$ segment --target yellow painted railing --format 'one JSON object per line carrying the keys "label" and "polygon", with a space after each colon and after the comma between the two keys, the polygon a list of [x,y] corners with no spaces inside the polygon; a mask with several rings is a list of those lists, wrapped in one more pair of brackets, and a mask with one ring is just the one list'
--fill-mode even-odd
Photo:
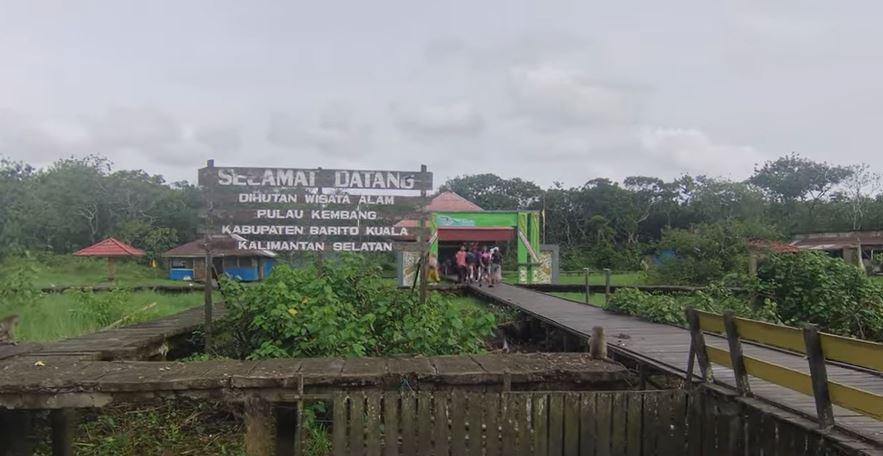
{"label": "yellow painted railing", "polygon": [[[828,380],[823,360],[834,360],[877,371],[883,370],[883,344],[821,333],[811,329],[814,337],[809,337],[801,329],[759,321],[692,310],[687,312],[693,332],[693,352],[703,348],[705,362],[721,365],[735,370],[737,376],[745,379],[744,393],[748,394],[747,376],[753,376],[785,387],[815,397],[820,421],[824,425],[833,424],[832,403],[874,418],[883,421],[883,396],[852,386]],[[811,374],[757,358],[741,354],[740,339],[753,341],[807,355]],[[705,344],[702,331],[723,334],[728,337],[729,347],[736,347],[735,357],[729,350]],[[814,341],[815,348],[806,346],[809,341]],[[702,367],[703,357],[698,355],[703,372],[707,367]],[[701,347],[695,347],[698,339]],[[726,331],[729,320],[730,332]]]}

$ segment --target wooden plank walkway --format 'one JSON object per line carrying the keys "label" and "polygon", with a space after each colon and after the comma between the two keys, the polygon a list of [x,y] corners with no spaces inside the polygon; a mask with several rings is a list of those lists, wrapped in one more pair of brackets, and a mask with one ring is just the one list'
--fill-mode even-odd
{"label": "wooden plank walkway", "polygon": [[[204,324],[204,310],[201,305],[181,312],[156,319],[123,327],[110,329],[54,342],[36,343],[26,343],[0,346],[0,360],[27,354],[38,354],[42,356],[72,356],[86,359],[101,360],[129,360],[146,359],[162,353],[167,347],[166,343],[172,338],[188,336]],[[224,316],[224,306],[216,303],[213,313],[215,320]]]}
{"label": "wooden plank walkway", "polygon": [[[688,329],[650,322],[638,318],[606,311],[600,308],[511,285],[502,284],[493,288],[471,286],[472,291],[493,301],[515,307],[555,326],[586,337],[590,336],[592,327],[601,326],[605,328],[609,350],[615,350],[624,355],[685,373],[689,355],[690,336]],[[816,417],[815,403],[812,397],[751,376],[750,385],[755,396],[809,417]],[[835,406],[835,418],[838,426],[871,441],[883,446],[883,423],[872,418]],[[871,373],[830,364],[827,368],[829,380],[859,387],[883,396],[883,377]],[[745,354],[776,363],[809,374],[808,365],[804,357],[748,343],[743,343],[743,350]],[[731,369],[715,365],[713,369],[717,383],[735,388],[735,380]],[[706,334],[706,344],[728,350],[726,338]]]}

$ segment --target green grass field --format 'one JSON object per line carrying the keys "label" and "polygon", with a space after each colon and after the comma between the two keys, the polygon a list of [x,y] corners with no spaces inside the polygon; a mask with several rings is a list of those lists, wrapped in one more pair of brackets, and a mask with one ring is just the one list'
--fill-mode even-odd
{"label": "green grass field", "polygon": [[[585,293],[579,292],[553,292],[548,294],[555,296],[580,302],[585,303]],[[594,293],[590,295],[589,304],[594,306],[603,307],[605,303],[605,297],[603,293]]]}
{"label": "green grass field", "polygon": [[[93,295],[96,299],[104,299],[109,301],[109,307],[98,310],[101,304],[92,305],[70,293],[44,294],[32,303],[14,303],[8,302],[0,304],[0,316],[19,314],[20,320],[16,333],[19,341],[51,341],[95,332],[105,326],[100,320],[114,322],[120,319],[125,319],[125,324],[148,320],[176,313],[203,303],[203,295],[199,293],[188,293],[168,294],[152,292],[139,292],[126,294],[123,299],[115,299],[109,297],[110,293],[100,292]],[[100,318],[96,318],[96,312],[101,312]]]}
{"label": "green grass field", "polygon": [[182,284],[182,281],[174,281],[167,279],[167,270],[161,266],[154,269],[138,263],[133,259],[116,259],[114,263],[115,279],[112,283],[108,279],[107,260],[102,258],[89,258],[60,255],[42,255],[38,258],[15,258],[5,260],[0,266],[0,275],[9,274],[18,269],[25,269],[32,278],[34,286],[39,288],[52,287],[84,287],[109,285],[122,286],[137,286],[171,284]]}

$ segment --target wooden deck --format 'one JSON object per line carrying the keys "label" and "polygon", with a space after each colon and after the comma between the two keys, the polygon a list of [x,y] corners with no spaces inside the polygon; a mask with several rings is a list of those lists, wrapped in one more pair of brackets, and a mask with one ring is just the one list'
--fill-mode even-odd
{"label": "wooden deck", "polygon": [[[685,328],[649,322],[638,318],[605,311],[600,308],[510,285],[503,284],[493,288],[471,286],[471,290],[478,295],[502,304],[508,304],[552,325],[585,337],[590,335],[593,326],[605,327],[609,350],[645,362],[682,373],[686,373],[691,335]],[[808,417],[816,417],[815,403],[812,397],[751,376],[750,381],[752,392],[759,398]],[[837,424],[841,428],[883,446],[883,422],[836,406],[834,410]],[[883,377],[875,373],[829,364],[827,368],[829,379],[883,395]],[[745,354],[776,363],[809,374],[807,362],[803,356],[743,342],[743,350]],[[715,382],[730,387],[735,387],[735,379],[730,369],[714,365]],[[728,350],[726,338],[706,334],[706,344]]]}
{"label": "wooden deck", "polygon": [[630,388],[630,372],[617,363],[594,359],[583,353],[532,353],[528,354],[488,354],[457,356],[412,356],[377,358],[321,358],[283,359],[256,361],[218,360],[195,362],[97,361],[65,356],[24,355],[5,361],[0,367],[0,408],[33,409],[100,407],[119,400],[128,402],[178,396],[207,397],[235,401],[245,396],[258,396],[277,401],[296,400],[299,394],[328,394],[346,389],[427,390],[456,386],[492,391],[507,388],[517,391],[560,389],[575,390],[621,390]]}
{"label": "wooden deck", "polygon": [[[204,324],[204,310],[201,305],[179,313],[153,320],[128,326],[101,331],[55,342],[35,343],[24,343],[17,345],[0,345],[0,360],[22,355],[59,356],[70,356],[84,359],[101,360],[131,360],[146,359],[163,354],[168,348],[167,342],[178,337],[187,337]],[[215,319],[222,318],[224,311],[223,304],[216,304],[213,313]]]}

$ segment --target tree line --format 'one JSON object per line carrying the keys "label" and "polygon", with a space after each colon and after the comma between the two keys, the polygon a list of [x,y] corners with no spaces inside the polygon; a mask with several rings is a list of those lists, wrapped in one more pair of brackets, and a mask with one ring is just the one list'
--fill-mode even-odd
{"label": "tree line", "polygon": [[[691,242],[728,243],[754,238],[786,240],[797,233],[878,229],[883,228],[883,199],[880,176],[865,164],[843,166],[814,161],[796,154],[791,154],[755,166],[752,176],[740,181],[702,175],[684,175],[670,181],[648,176],[630,176],[619,182],[603,177],[590,179],[580,186],[566,187],[558,182],[546,189],[521,178],[505,179],[492,174],[468,175],[450,179],[442,188],[453,191],[487,209],[535,209],[545,211],[544,242],[562,246],[565,267],[609,267],[617,269],[637,269],[646,254],[677,246],[683,238],[701,236]],[[712,253],[726,256],[726,245],[717,245]],[[745,245],[731,246],[743,250]]]}
{"label": "tree line", "polygon": [[[441,190],[451,190],[487,209],[535,209],[544,211],[544,242],[562,245],[566,266],[611,267],[617,269],[638,269],[643,257],[690,233],[715,230],[744,238],[786,239],[795,233],[883,228],[883,197],[880,193],[880,176],[864,164],[844,166],[810,160],[795,153],[756,166],[753,174],[743,182],[702,175],[684,175],[671,181],[649,176],[630,176],[620,182],[597,176],[578,186],[567,187],[557,182],[547,189],[522,178],[506,179],[493,174],[466,175],[447,180]],[[111,235],[143,248],[153,256],[173,246],[196,238],[202,201],[198,188],[187,182],[166,182],[163,177],[140,170],[114,170],[109,159],[98,156],[62,159],[41,170],[26,163],[0,158],[0,255],[31,250],[67,253]]]}

